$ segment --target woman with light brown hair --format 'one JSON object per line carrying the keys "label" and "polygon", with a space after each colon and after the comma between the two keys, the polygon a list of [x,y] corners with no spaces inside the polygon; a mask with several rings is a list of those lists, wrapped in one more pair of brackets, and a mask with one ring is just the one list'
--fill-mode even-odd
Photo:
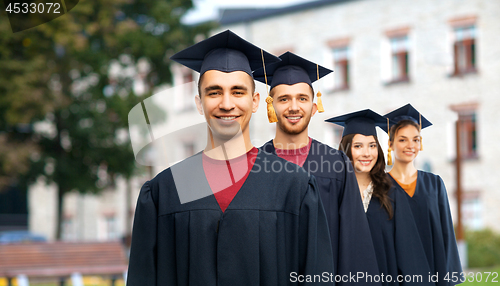
{"label": "woman with light brown hair", "polygon": [[[441,176],[415,169],[414,160],[423,148],[422,143],[421,130],[432,124],[409,104],[404,106],[385,115],[391,122],[389,137],[389,165],[391,165],[391,150],[394,154],[394,165],[389,173],[394,186],[394,191],[398,197],[397,201],[396,222],[396,228],[399,233],[404,231],[414,233],[411,237],[406,237],[412,241],[398,242],[406,246],[397,249],[404,256],[411,256],[415,254],[424,253],[427,264],[423,263],[418,263],[420,273],[427,272],[434,277],[433,285],[455,285],[464,281],[456,242],[446,189]],[[423,268],[428,265],[428,270]]]}

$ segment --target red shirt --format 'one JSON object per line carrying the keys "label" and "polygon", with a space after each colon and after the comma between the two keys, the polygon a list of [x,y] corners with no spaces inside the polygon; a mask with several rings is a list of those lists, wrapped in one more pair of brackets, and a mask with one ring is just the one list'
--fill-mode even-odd
{"label": "red shirt", "polygon": [[308,145],[298,149],[275,149],[276,151],[277,156],[278,156],[288,161],[298,165],[302,167],[309,153],[311,146],[312,140],[309,136],[309,141]]}
{"label": "red shirt", "polygon": [[255,162],[258,152],[257,148],[254,147],[244,155],[228,160],[218,160],[210,158],[203,153],[203,167],[207,180],[214,195],[222,211],[225,211],[247,178]]}

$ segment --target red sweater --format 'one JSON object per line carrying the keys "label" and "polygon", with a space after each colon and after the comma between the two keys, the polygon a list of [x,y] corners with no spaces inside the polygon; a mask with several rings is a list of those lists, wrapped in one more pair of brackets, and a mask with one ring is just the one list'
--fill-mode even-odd
{"label": "red sweater", "polygon": [[288,161],[298,165],[302,167],[309,153],[311,146],[312,140],[309,136],[309,141],[308,145],[298,149],[275,149],[276,151],[277,156],[278,156]]}
{"label": "red sweater", "polygon": [[218,160],[210,158],[203,153],[203,166],[206,178],[215,197],[222,211],[225,211],[247,178],[255,162],[258,152],[257,148],[254,147],[244,155],[228,160]]}

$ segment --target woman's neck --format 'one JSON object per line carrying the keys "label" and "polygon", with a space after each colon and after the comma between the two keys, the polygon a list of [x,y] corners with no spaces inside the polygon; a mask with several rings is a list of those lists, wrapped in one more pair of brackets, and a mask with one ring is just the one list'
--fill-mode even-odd
{"label": "woman's neck", "polygon": [[400,182],[405,184],[409,184],[415,180],[417,175],[418,170],[414,167],[413,161],[408,163],[404,163],[397,161],[396,160],[393,167],[390,172],[391,176],[392,176]]}

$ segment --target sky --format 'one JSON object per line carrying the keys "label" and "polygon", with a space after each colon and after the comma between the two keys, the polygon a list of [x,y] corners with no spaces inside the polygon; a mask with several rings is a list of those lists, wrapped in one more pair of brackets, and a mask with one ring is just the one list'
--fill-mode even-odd
{"label": "sky", "polygon": [[218,10],[224,8],[274,8],[287,6],[295,4],[314,1],[315,0],[275,0],[271,1],[267,0],[193,0],[193,5],[196,7],[190,11],[184,16],[183,21],[186,24],[193,24],[204,21],[216,19],[218,15]]}

